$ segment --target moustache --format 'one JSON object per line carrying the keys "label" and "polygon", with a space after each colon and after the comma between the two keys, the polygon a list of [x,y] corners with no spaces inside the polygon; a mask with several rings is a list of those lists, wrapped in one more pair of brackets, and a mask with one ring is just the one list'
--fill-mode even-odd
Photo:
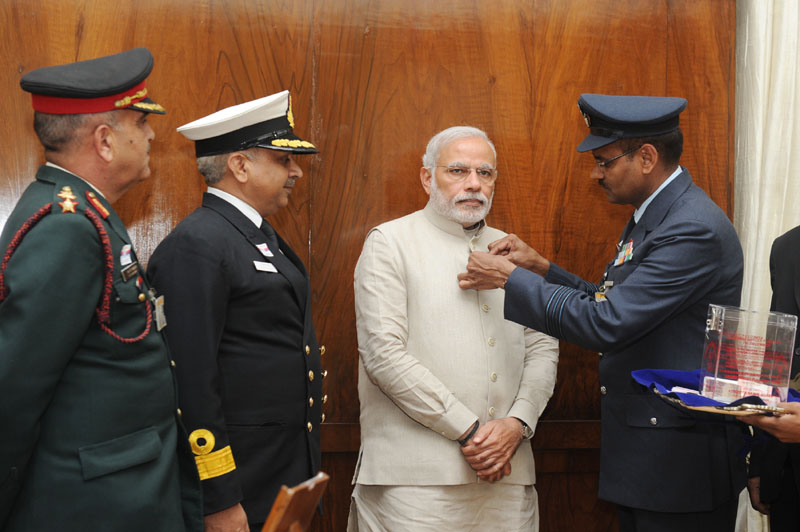
{"label": "moustache", "polygon": [[473,193],[463,193],[456,196],[453,198],[454,203],[459,203],[463,201],[471,200],[475,200],[480,201],[482,205],[486,204],[488,202],[488,198],[484,194],[477,192]]}

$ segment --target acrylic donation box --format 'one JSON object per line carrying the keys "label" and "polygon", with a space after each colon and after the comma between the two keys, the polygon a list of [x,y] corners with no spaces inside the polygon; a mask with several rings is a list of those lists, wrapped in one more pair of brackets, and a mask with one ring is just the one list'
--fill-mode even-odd
{"label": "acrylic donation box", "polygon": [[733,307],[710,304],[709,308],[705,336],[702,372],[702,395],[724,403],[729,403],[745,397],[756,396],[762,399],[765,404],[773,406],[787,397],[797,321],[795,316],[776,312],[754,311]]}

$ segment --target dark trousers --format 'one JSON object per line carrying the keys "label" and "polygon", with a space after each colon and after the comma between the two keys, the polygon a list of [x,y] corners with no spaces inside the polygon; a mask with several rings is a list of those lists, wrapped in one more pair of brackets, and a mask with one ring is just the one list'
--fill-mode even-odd
{"label": "dark trousers", "polygon": [[733,532],[735,527],[738,503],[738,497],[708,512],[674,513],[656,512],[622,506],[618,506],[619,524],[619,532]]}
{"label": "dark trousers", "polygon": [[787,466],[784,468],[781,481],[781,486],[778,498],[770,503],[770,528],[771,532],[798,532],[800,529],[800,500],[793,470],[789,465],[791,462],[787,460]]}

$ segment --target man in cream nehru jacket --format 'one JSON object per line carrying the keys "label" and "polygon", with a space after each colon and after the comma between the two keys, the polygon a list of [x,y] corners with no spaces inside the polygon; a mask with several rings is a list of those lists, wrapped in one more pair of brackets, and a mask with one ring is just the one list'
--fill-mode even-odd
{"label": "man in cream nehru jacket", "polygon": [[180,223],[155,250],[148,267],[154,283],[167,297],[168,342],[177,364],[181,409],[202,482],[206,531],[260,530],[281,485],[295,485],[318,473],[321,464],[319,425],[324,418],[321,361],[324,347],[318,346],[312,322],[308,276],[300,259],[264,219],[287,207],[293,185],[304,175],[293,156],[318,152],[314,145],[295,136],[289,93],[283,92],[227,108],[177,129],[195,143],[198,168],[209,188],[200,207]]}
{"label": "man in cream nehru jacket", "polygon": [[460,291],[456,276],[465,267],[471,250],[487,250],[487,244],[505,234],[486,225],[484,219],[490,208],[497,174],[495,148],[484,132],[473,127],[453,127],[436,134],[428,144],[420,174],[422,185],[431,198],[424,209],[374,228],[367,237],[355,271],[355,300],[360,361],[358,386],[361,409],[361,449],[355,477],[349,524],[350,531],[414,530],[437,531],[497,530],[500,522],[504,531],[539,530],[533,454],[529,440],[555,385],[558,345],[553,338],[503,319],[504,291]]}

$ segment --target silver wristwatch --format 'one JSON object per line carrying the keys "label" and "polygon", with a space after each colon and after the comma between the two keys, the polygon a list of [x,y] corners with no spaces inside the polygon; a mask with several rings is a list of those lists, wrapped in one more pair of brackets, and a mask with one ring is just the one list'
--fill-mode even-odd
{"label": "silver wristwatch", "polygon": [[519,418],[515,418],[519,420],[522,425],[522,438],[526,440],[530,440],[533,437],[534,433],[532,429],[523,420]]}

